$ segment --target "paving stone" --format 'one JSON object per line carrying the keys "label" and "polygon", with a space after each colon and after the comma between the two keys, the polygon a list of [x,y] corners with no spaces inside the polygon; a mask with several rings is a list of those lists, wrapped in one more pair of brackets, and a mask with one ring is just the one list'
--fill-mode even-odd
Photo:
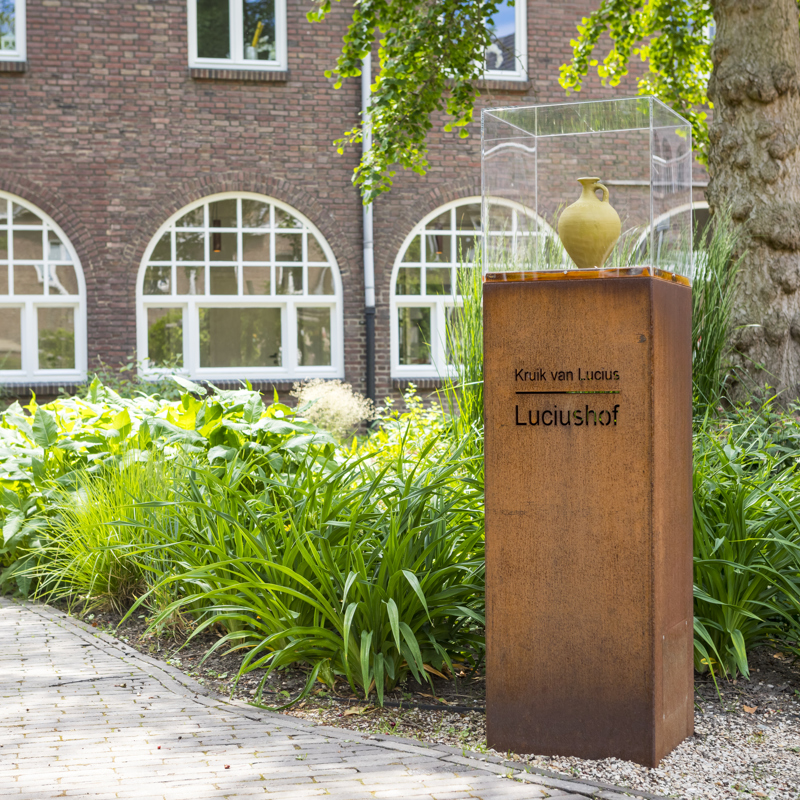
{"label": "paving stone", "polygon": [[[374,736],[321,726],[217,697],[187,677],[46,606],[19,604],[0,597],[0,797],[48,800],[59,796],[113,800],[231,800],[261,796],[273,800],[301,800],[312,797],[345,800],[403,798],[427,800],[531,800],[559,793],[559,800],[585,799],[585,786],[539,775],[524,776],[528,782],[501,779],[498,775],[518,775],[518,769],[482,759],[466,758],[457,749],[425,745],[395,736]],[[620,800],[608,787],[601,800]]]}

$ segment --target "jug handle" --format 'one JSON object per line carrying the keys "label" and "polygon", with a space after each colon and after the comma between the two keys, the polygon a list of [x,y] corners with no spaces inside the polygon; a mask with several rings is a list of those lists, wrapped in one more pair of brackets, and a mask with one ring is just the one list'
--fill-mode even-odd
{"label": "jug handle", "polygon": [[607,188],[599,182],[597,182],[592,186],[592,190],[601,189],[603,193],[603,197],[601,202],[607,203],[609,200],[609,192]]}

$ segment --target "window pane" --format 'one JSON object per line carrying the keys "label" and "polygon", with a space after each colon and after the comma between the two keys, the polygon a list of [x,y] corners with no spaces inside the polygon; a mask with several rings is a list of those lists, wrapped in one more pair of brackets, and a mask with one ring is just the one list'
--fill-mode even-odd
{"label": "window pane", "polygon": [[201,206],[188,212],[175,223],[176,227],[204,227],[204,206]]}
{"label": "window pane", "polygon": [[458,236],[456,242],[457,251],[456,254],[456,261],[459,263],[471,263],[474,261],[476,248],[480,247],[480,238],[472,236]]}
{"label": "window pane", "polygon": [[43,265],[23,265],[15,264],[13,268],[14,286],[14,295],[44,294],[44,269]]}
{"label": "window pane", "polygon": [[197,53],[199,58],[230,58],[230,25],[228,0],[197,0]]}
{"label": "window pane", "polygon": [[41,307],[37,309],[39,369],[75,369],[75,351],[74,308],[45,308]]}
{"label": "window pane", "polygon": [[42,220],[38,215],[25,207],[13,202],[12,207],[12,216],[14,225],[42,225]]}
{"label": "window pane", "polygon": [[399,349],[399,361],[400,365],[430,364],[430,320],[431,312],[430,308],[398,308]]}
{"label": "window pane", "polygon": [[205,292],[205,268],[201,266],[178,266],[176,269],[176,292],[180,295],[203,295]]}
{"label": "window pane", "polygon": [[426,250],[426,263],[444,262],[449,263],[451,260],[451,244],[452,236],[441,234],[425,234]]}
{"label": "window pane", "polygon": [[275,246],[276,250],[275,257],[275,261],[288,261],[290,262],[302,260],[302,234],[276,234],[275,239]]}
{"label": "window pane", "polygon": [[170,294],[171,288],[171,268],[162,266],[148,266],[146,270],[143,286],[143,294],[148,295]]}
{"label": "window pane", "polygon": [[281,310],[276,308],[208,308],[199,310],[200,364],[202,368],[227,367],[268,367],[281,365]]}
{"label": "window pane", "polygon": [[276,45],[274,0],[243,0],[244,45],[243,50],[246,60],[264,60],[273,61],[277,60]]}
{"label": "window pane", "polygon": [[13,237],[14,260],[38,260],[43,258],[43,234],[42,230],[14,230]]}
{"label": "window pane", "polygon": [[447,295],[452,294],[451,267],[446,267],[442,268],[438,267],[426,267],[426,295]]}
{"label": "window pane", "polygon": [[455,209],[456,215],[456,228],[459,230],[481,230],[481,205],[477,203],[460,206]]}
{"label": "window pane", "polygon": [[270,267],[243,267],[244,291],[244,295],[266,295],[270,294]]}
{"label": "window pane", "polygon": [[169,232],[166,232],[159,240],[155,247],[151,256],[151,260],[156,261],[172,261],[171,246],[171,236]]}
{"label": "window pane", "polygon": [[238,224],[237,220],[236,199],[228,199],[210,203],[209,209],[210,227],[236,228]]}
{"label": "window pane", "polygon": [[261,202],[247,199],[242,199],[242,227],[250,228],[265,227],[269,227],[269,205]]}
{"label": "window pane", "polygon": [[237,267],[229,266],[231,267],[210,267],[210,294],[215,295],[238,295],[238,290]]}
{"label": "window pane", "polygon": [[451,226],[451,213],[449,209],[436,217],[425,225],[426,230],[439,230],[441,229],[449,231]]}
{"label": "window pane", "polygon": [[290,213],[282,209],[275,207],[275,223],[277,228],[302,228],[302,224],[300,220]]}
{"label": "window pane", "polygon": [[21,308],[0,308],[0,370],[21,370]]}
{"label": "window pane", "polygon": [[9,295],[8,278],[8,273],[9,269],[8,265],[0,264],[0,295]]}
{"label": "window pane", "polygon": [[[0,224],[6,224],[8,221],[9,209],[9,205],[10,201],[8,201],[4,198],[0,197]],[[1,3],[4,0],[0,0]]]}
{"label": "window pane", "polygon": [[331,364],[331,332],[330,320],[331,310],[327,308],[297,308],[298,337],[298,365],[303,366],[327,366]]}
{"label": "window pane", "polygon": [[515,8],[508,5],[507,0],[503,0],[496,13],[488,22],[488,26],[492,42],[486,51],[486,69],[490,70],[511,71],[516,71],[517,67],[515,55],[515,33],[516,23]]}
{"label": "window pane", "polygon": [[66,246],[55,231],[50,230],[47,232],[49,260],[54,261],[71,261],[70,255]]}
{"label": "window pane", "polygon": [[243,233],[242,237],[243,247],[243,261],[255,261],[270,262],[270,234],[266,233],[253,234],[251,233]]}
{"label": "window pane", "polygon": [[176,261],[202,261],[205,259],[204,246],[204,235],[201,233],[176,233]]}
{"label": "window pane", "polygon": [[183,363],[183,313],[181,308],[162,309],[158,308],[147,308],[148,336],[148,358],[151,366],[158,367],[181,367]]}
{"label": "window pane", "polygon": [[334,295],[334,283],[332,270],[328,267],[308,267],[308,279],[309,285],[308,290],[308,294],[317,295]]}
{"label": "window pane", "polygon": [[307,242],[308,254],[308,261],[313,262],[327,262],[327,258],[320,243],[316,239],[313,234],[309,233]]}
{"label": "window pane", "polygon": [[0,0],[0,51],[4,50],[11,51],[16,50],[15,21],[15,0]]}
{"label": "window pane", "polygon": [[398,270],[396,289],[396,294],[401,295],[421,295],[421,283],[420,268],[415,268],[403,267]]}
{"label": "window pane", "polygon": [[456,344],[455,353],[458,354],[459,346],[456,338],[460,334],[459,327],[463,324],[464,318],[464,312],[462,307],[451,307],[445,308],[446,314],[447,335],[445,343],[446,359],[448,364],[453,364],[454,360],[454,349],[451,344]]}
{"label": "window pane", "polygon": [[232,232],[218,233],[212,231],[211,238],[210,259],[213,261],[237,261],[237,234]]}
{"label": "window pane", "polygon": [[0,259],[8,259],[8,232],[5,230],[0,230]]}
{"label": "window pane", "polygon": [[403,256],[403,262],[407,262],[416,263],[421,261],[420,236],[415,236],[412,240]]}
{"label": "window pane", "polygon": [[54,295],[78,295],[78,283],[75,268],[72,264],[62,265],[49,264],[49,294]]}
{"label": "window pane", "polygon": [[276,293],[280,295],[294,295],[303,293],[303,272],[302,267],[276,267]]}

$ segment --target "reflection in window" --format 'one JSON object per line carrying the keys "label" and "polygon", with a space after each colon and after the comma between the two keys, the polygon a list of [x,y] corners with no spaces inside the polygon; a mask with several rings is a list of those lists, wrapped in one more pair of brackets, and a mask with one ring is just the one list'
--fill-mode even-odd
{"label": "reflection in window", "polygon": [[183,362],[183,313],[181,308],[147,308],[147,315],[148,357],[152,366],[163,367],[181,367]]}
{"label": "reflection in window", "polygon": [[196,0],[197,20],[197,52],[199,58],[230,59],[230,12],[228,0]]}
{"label": "reflection in window", "polygon": [[20,370],[22,367],[21,308],[6,308],[0,307],[0,371],[7,370]]}
{"label": "reflection in window", "polygon": [[298,364],[304,366],[329,366],[331,362],[331,343],[330,330],[331,308],[297,308],[297,328]]}
{"label": "reflection in window", "polygon": [[281,365],[281,311],[277,308],[200,308],[199,313],[200,366],[206,368],[255,367],[272,367]]}
{"label": "reflection in window", "polygon": [[37,310],[38,334],[38,351],[39,369],[46,370],[70,370],[75,368],[75,317],[74,308],[46,307],[39,306]]}
{"label": "reflection in window", "polygon": [[7,53],[15,53],[17,49],[16,22],[16,0],[0,0],[0,54]]}
{"label": "reflection in window", "polygon": [[521,55],[525,48],[525,4],[522,0],[518,0],[513,6],[509,5],[508,0],[503,0],[497,11],[487,22],[491,43],[487,48],[485,54],[485,69],[489,72],[497,72],[516,77],[524,72],[524,64]]}
{"label": "reflection in window", "polygon": [[65,236],[43,213],[19,199],[0,192],[0,371],[14,371],[16,381],[25,376],[32,379],[41,372],[56,370],[78,373],[79,364],[85,364],[85,340],[76,341],[77,327],[84,304],[80,267]]}
{"label": "reflection in window", "polygon": [[[339,276],[329,248],[312,226],[289,208],[264,198],[231,195],[204,200],[176,214],[174,219],[157,232],[142,264],[140,326],[141,359],[156,368],[174,363],[179,350],[186,372],[206,378],[206,370],[238,369],[237,377],[258,376],[255,370],[274,369],[293,378],[310,374],[337,375],[337,347],[341,353]],[[174,315],[175,335],[168,339],[153,339],[149,330],[156,322],[159,337],[167,313]]]}
{"label": "reflection in window", "polygon": [[431,317],[431,309],[426,307],[407,307],[398,309],[399,353],[399,364],[406,365],[430,364]]}

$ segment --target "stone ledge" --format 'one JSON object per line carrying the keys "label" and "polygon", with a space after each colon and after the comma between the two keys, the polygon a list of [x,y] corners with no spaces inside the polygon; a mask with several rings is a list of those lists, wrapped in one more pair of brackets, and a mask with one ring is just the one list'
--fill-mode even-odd
{"label": "stone ledge", "polygon": [[477,87],[482,90],[500,92],[507,92],[526,93],[532,89],[532,82],[529,80],[508,80],[486,79],[478,82]]}
{"label": "stone ledge", "polygon": [[17,74],[26,72],[27,68],[27,61],[22,61],[0,60],[0,73],[17,73]]}
{"label": "stone ledge", "polygon": [[11,382],[7,382],[0,383],[0,397],[18,397],[34,393],[39,396],[57,396],[62,390],[69,394],[73,394],[81,387],[85,386],[85,381],[67,381],[61,382],[55,381],[53,382],[23,382],[17,383]]}
{"label": "stone ledge", "polygon": [[442,378],[424,377],[415,378],[412,377],[408,378],[392,378],[392,387],[395,389],[404,390],[408,388],[410,384],[414,384],[417,389],[423,389],[427,390],[440,388],[443,384]]}
{"label": "stone ledge", "polygon": [[256,70],[221,68],[204,68],[190,67],[189,71],[190,77],[196,80],[217,80],[251,82],[264,82],[285,83],[289,78],[289,71]]}

